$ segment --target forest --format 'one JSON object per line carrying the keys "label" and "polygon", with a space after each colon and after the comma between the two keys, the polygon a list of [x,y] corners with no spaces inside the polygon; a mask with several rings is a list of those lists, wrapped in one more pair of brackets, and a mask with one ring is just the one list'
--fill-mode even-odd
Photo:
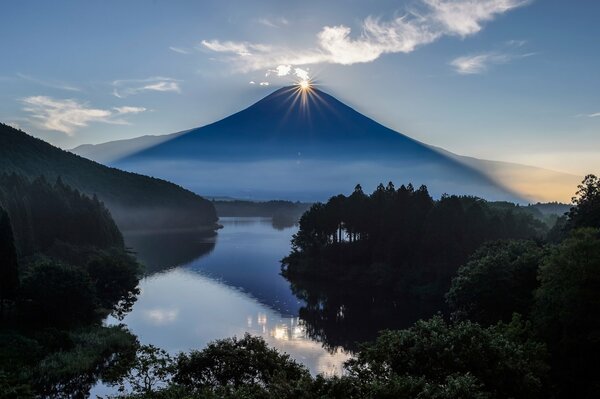
{"label": "forest", "polygon": [[[488,398],[595,398],[600,387],[597,357],[600,347],[600,179],[589,174],[580,185],[571,209],[550,229],[529,213],[468,197],[445,196],[433,201],[424,188],[380,189],[368,197],[358,189],[340,204],[352,204],[350,197],[360,198],[359,216],[342,212],[340,217],[328,219],[330,209],[349,209],[316,204],[302,216],[298,234],[293,239],[293,256],[318,257],[314,267],[301,269],[302,273],[287,275],[293,285],[296,280],[326,277],[329,285],[339,284],[361,295],[363,303],[377,300],[369,295],[400,284],[408,264],[422,255],[434,263],[419,263],[427,272],[408,275],[423,288],[431,278],[437,290],[448,285],[442,297],[446,307],[435,315],[421,318],[405,326],[381,331],[378,336],[355,346],[342,376],[313,375],[288,355],[268,346],[262,338],[247,335],[214,341],[202,349],[172,355],[153,345],[142,345],[131,333],[120,327],[99,327],[89,315],[105,312],[123,292],[109,294],[101,279],[116,262],[103,263],[98,256],[86,263],[66,264],[49,258],[31,267],[18,256],[6,210],[0,215],[0,232],[3,244],[2,287],[3,321],[0,354],[3,365],[12,364],[16,367],[0,371],[0,398],[85,397],[92,383],[98,379],[117,388],[111,398],[129,399],[220,398]],[[408,233],[397,224],[390,226],[374,204],[386,204],[388,213],[421,229],[419,235],[401,252],[393,251],[398,235]],[[336,310],[321,315],[320,321],[341,323],[352,314],[353,303],[340,303],[321,296],[313,312]],[[73,304],[79,302],[60,320],[35,319],[43,328],[32,329],[26,322],[29,312],[55,310],[46,306]],[[453,256],[453,263],[428,270],[441,256],[434,251]],[[391,284],[358,271],[360,267],[377,270],[383,280],[395,278]],[[385,295],[396,296],[396,306],[408,299],[402,290],[393,290]],[[349,269],[342,278],[321,268],[341,270],[347,264]],[[344,256],[345,263],[329,257],[331,247]],[[420,289],[414,291],[419,299],[437,293]],[[460,239],[471,251],[451,245],[452,239]],[[297,289],[310,296],[311,286],[300,283]],[[327,333],[329,324],[313,327],[313,332]],[[402,207],[396,206],[399,191],[405,195]],[[91,300],[84,300],[86,292],[96,292]],[[300,316],[310,326],[316,320]],[[425,237],[437,230],[436,240]],[[373,283],[378,290],[364,291]],[[379,265],[382,261],[390,261],[388,268]],[[360,264],[354,254],[367,262]],[[449,283],[439,283],[448,275]]]}
{"label": "forest", "polygon": [[138,283],[142,270],[133,256],[127,252],[120,232],[106,207],[95,197],[87,197],[58,178],[53,184],[41,176],[31,181],[25,177],[14,174],[1,174],[0,182],[0,398],[59,397],[81,397],[99,377],[110,379],[111,374],[126,357],[133,358],[136,338],[121,327],[103,327],[101,321],[109,314],[119,317],[130,309],[138,293]]}
{"label": "forest", "polygon": [[325,204],[315,203],[300,219],[298,232],[292,239],[292,253],[283,260],[282,272],[287,278],[324,281],[331,280],[339,284],[361,282],[366,286],[398,296],[417,295],[439,299],[448,288],[451,278],[471,254],[486,241],[504,239],[543,239],[549,227],[538,218],[534,217],[530,209],[507,203],[495,203],[468,196],[444,195],[438,200],[433,199],[424,185],[416,189],[410,184],[401,186],[397,189],[390,183],[386,186],[380,184],[372,194],[366,195],[359,184],[350,196],[340,195],[333,197]]}
{"label": "forest", "polygon": [[43,176],[49,181],[55,181],[59,176],[64,183],[90,197],[97,196],[111,212],[114,219],[121,230],[140,229],[163,229],[167,228],[215,230],[217,218],[216,212],[211,202],[175,184],[159,179],[128,172],[105,166],[56,147],[5,124],[0,123],[0,170],[4,173],[16,173],[31,180]]}

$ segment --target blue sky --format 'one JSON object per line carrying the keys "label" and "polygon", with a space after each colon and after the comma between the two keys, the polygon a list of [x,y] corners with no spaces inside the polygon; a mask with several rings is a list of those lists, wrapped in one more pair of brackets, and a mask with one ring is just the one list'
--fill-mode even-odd
{"label": "blue sky", "polygon": [[206,124],[239,110],[306,73],[325,90],[369,116],[411,137],[464,155],[517,162],[581,174],[600,170],[600,2],[593,0],[501,0],[313,1],[293,2],[275,1],[20,1],[1,3],[0,46],[3,56],[0,65],[0,119],[63,148],[149,134],[165,134]]}

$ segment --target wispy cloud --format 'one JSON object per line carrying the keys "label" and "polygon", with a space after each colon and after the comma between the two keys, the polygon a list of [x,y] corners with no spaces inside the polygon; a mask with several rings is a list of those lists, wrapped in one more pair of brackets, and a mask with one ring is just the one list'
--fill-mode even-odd
{"label": "wispy cloud", "polygon": [[124,115],[141,113],[147,110],[142,107],[137,107],[127,106],[108,109],[93,108],[86,103],[71,99],[55,99],[45,96],[32,96],[21,99],[24,106],[23,110],[30,113],[33,122],[40,128],[62,132],[70,136],[74,135],[78,128],[86,127],[90,122],[99,122],[115,124],[128,124],[128,122],[120,117]]}
{"label": "wispy cloud", "polygon": [[21,73],[17,73],[18,77],[24,80],[35,83],[42,86],[57,89],[68,91],[81,91],[81,89],[72,85],[63,82],[52,80],[45,80]]}
{"label": "wispy cloud", "polygon": [[351,29],[343,25],[323,27],[316,37],[317,41],[315,46],[304,49],[294,49],[257,43],[211,40],[203,40],[201,45],[205,48],[224,55],[223,61],[232,62],[235,69],[243,72],[272,68],[277,65],[304,65],[322,63],[330,63],[346,65],[371,62],[388,53],[410,53],[419,47],[433,42],[444,36],[468,37],[480,31],[485,23],[506,12],[529,3],[529,0],[421,0],[416,8],[408,9],[402,16],[386,21],[369,16],[362,22],[361,33],[353,37]]}
{"label": "wispy cloud", "polygon": [[456,72],[463,75],[476,74],[480,74],[486,72],[491,65],[505,64],[513,60],[528,57],[536,54],[534,53],[516,54],[512,53],[492,52],[485,52],[487,53],[474,54],[458,57],[451,61],[449,65],[453,66]]}
{"label": "wispy cloud", "polygon": [[150,91],[161,92],[174,92],[181,93],[180,83],[181,81],[176,79],[158,76],[145,79],[117,80],[112,83],[114,87],[113,91],[113,95],[119,98],[123,98],[128,96]]}
{"label": "wispy cloud", "polygon": [[174,52],[181,54],[191,54],[192,52],[191,50],[184,48],[172,46],[170,46],[169,49]]}
{"label": "wispy cloud", "polygon": [[262,25],[272,28],[278,28],[289,25],[289,21],[286,18],[282,17],[278,17],[276,18],[260,18],[256,20],[256,22]]}
{"label": "wispy cloud", "polygon": [[455,69],[457,73],[466,75],[469,74],[480,74],[486,71],[490,64],[499,64],[508,62],[511,57],[505,54],[486,53],[484,54],[471,55],[459,57],[451,61],[450,63]]}
{"label": "wispy cloud", "polygon": [[575,116],[581,118],[579,117],[595,118],[600,117],[600,112],[596,112],[594,113],[586,114],[584,113],[575,115]]}

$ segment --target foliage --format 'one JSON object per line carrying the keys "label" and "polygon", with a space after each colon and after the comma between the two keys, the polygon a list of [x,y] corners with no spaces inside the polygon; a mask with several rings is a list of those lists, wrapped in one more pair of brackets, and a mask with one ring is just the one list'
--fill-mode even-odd
{"label": "foliage", "polygon": [[109,327],[92,326],[67,332],[54,329],[46,329],[28,333],[20,332],[0,331],[0,389],[0,398],[13,398],[17,399],[38,397],[59,398],[78,398],[87,397],[93,384],[99,379],[109,382],[113,382],[120,378],[134,358],[138,340],[131,333],[119,326]]}
{"label": "foliage", "polygon": [[572,201],[574,205],[568,213],[569,223],[569,228],[590,227],[600,228],[600,179],[594,175],[591,174],[586,176],[580,185],[578,185],[578,190],[575,197],[573,197]]}
{"label": "foliage", "polygon": [[[361,281],[385,290],[400,293],[428,293],[439,296],[447,290],[451,279],[460,264],[464,263],[469,255],[487,240],[510,238],[519,239],[541,237],[547,227],[529,213],[503,206],[491,205],[483,200],[472,197],[444,196],[436,202],[432,199],[424,185],[415,190],[410,184],[396,189],[391,182],[387,187],[381,185],[369,196],[364,194],[359,184],[349,197],[341,195],[331,198],[326,204],[316,203],[301,217],[299,231],[292,239],[292,253],[284,259],[282,269],[285,276],[291,279],[300,277],[338,280],[351,277],[353,282]],[[375,265],[384,265],[376,270]]]}
{"label": "foliage", "polygon": [[119,380],[119,391],[123,393],[128,385],[134,394],[150,395],[162,389],[170,379],[175,370],[173,360],[169,354],[165,351],[152,345],[142,345],[137,348],[137,352],[134,361],[129,364],[129,369],[126,375]]}
{"label": "foliage", "polygon": [[600,388],[598,377],[600,371],[597,356],[600,351],[600,268],[600,230],[591,228],[581,228],[573,231],[568,238],[552,250],[540,267],[539,275],[540,285],[535,294],[535,307],[533,315],[540,335],[547,341],[553,355],[556,379],[560,381],[565,394],[570,394],[579,397],[592,397]]}
{"label": "foliage", "polygon": [[139,293],[138,285],[140,272],[140,266],[132,256],[122,251],[113,249],[108,251],[99,251],[92,255],[86,266],[86,270],[89,275],[98,299],[99,305],[110,312],[114,312],[116,316],[121,317],[130,309]]}
{"label": "foliage", "polygon": [[5,210],[0,207],[0,322],[4,315],[5,300],[15,300],[19,286],[19,281],[17,255],[10,220]]}
{"label": "foliage", "polygon": [[374,343],[367,346],[357,354],[356,358],[349,360],[347,365],[350,377],[357,379],[362,386],[362,396],[375,398],[388,397],[441,397],[526,398],[545,397],[545,387],[547,367],[544,361],[545,353],[543,345],[532,341],[522,341],[507,332],[507,325],[501,325],[485,328],[469,321],[449,324],[437,316],[429,320],[416,322],[414,326],[406,330],[384,332]]}
{"label": "foliage", "polygon": [[509,321],[514,313],[528,315],[533,302],[533,292],[537,287],[537,271],[543,255],[543,249],[536,243],[529,241],[522,241],[510,240],[490,242],[485,244],[473,254],[468,262],[459,268],[457,276],[453,278],[451,287],[446,296],[451,311],[455,312],[455,316],[489,325],[494,324],[499,320]]}
{"label": "foliage", "polygon": [[307,369],[294,361],[289,356],[267,346],[263,339],[246,334],[242,339],[233,338],[216,341],[209,344],[203,351],[193,351],[188,354],[181,354],[177,359],[177,369],[174,379],[176,383],[184,386],[194,392],[212,392],[220,396],[238,397],[242,394],[250,394],[254,397],[288,397],[299,388],[299,383],[310,377]]}
{"label": "foliage", "polygon": [[85,323],[94,320],[96,316],[95,310],[97,305],[95,289],[88,274],[82,269],[50,260],[44,260],[34,265],[23,278],[19,305],[21,317],[29,323],[37,325],[47,325],[66,326]]}

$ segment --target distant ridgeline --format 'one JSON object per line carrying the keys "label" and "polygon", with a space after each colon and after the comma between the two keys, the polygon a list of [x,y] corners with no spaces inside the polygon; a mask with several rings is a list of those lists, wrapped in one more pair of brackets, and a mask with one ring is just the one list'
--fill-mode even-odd
{"label": "distant ridgeline", "polygon": [[505,202],[495,203],[468,196],[443,196],[438,200],[433,200],[425,186],[415,189],[410,184],[397,189],[391,183],[385,188],[382,184],[370,195],[365,194],[359,184],[350,196],[339,195],[331,198],[326,204],[316,203],[301,217],[299,230],[292,240],[293,252],[283,260],[283,274],[296,282],[300,279],[345,282],[355,286],[357,280],[366,287],[386,290],[389,294],[400,295],[418,292],[434,294],[445,293],[457,268],[485,241],[505,238],[532,239],[543,237],[550,226],[542,221],[543,215],[535,208],[518,206]]}
{"label": "distant ridgeline", "polygon": [[260,201],[232,200],[212,200],[219,217],[267,217],[272,218],[273,225],[277,228],[279,226],[284,227],[291,226],[297,223],[302,214],[312,205],[310,203],[296,202],[282,200]]}
{"label": "distant ridgeline", "polygon": [[60,149],[4,124],[0,124],[0,172],[7,173],[15,172],[32,180],[44,175],[48,182],[54,182],[59,176],[63,182],[89,196],[96,195],[107,206],[119,227],[123,230],[153,228],[201,229],[213,228],[217,220],[215,209],[211,202],[179,186],[163,180],[110,168]]}

